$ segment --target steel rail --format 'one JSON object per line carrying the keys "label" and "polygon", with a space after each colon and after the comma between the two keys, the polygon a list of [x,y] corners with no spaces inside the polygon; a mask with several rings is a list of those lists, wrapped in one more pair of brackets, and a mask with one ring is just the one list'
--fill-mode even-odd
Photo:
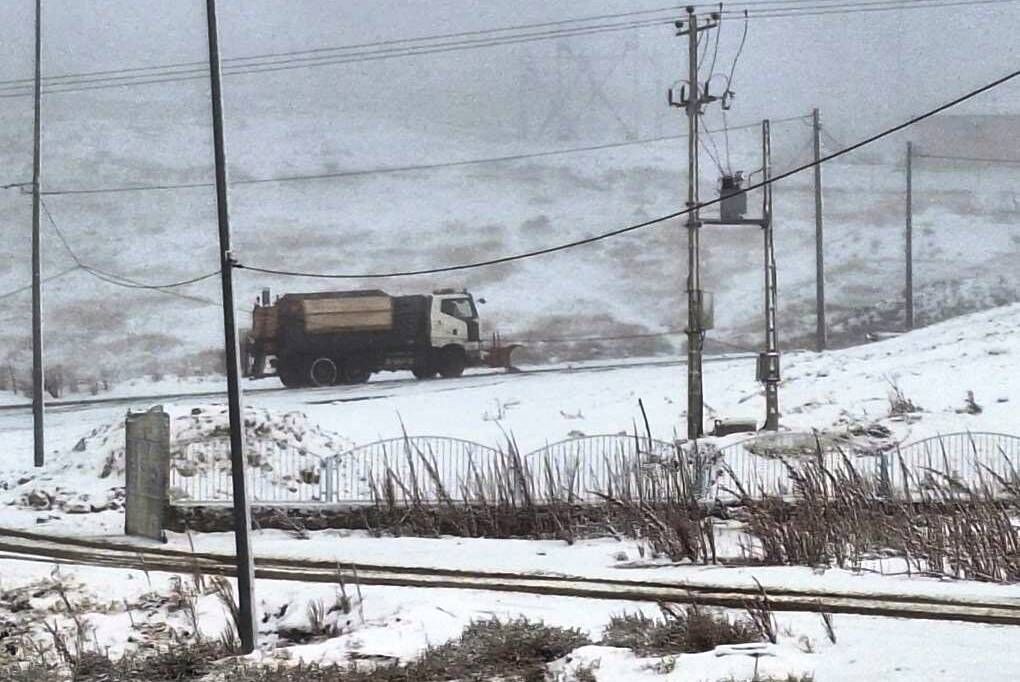
{"label": "steel rail", "polygon": [[[613,600],[688,603],[739,609],[762,595],[758,588],[700,583],[653,581],[438,568],[359,564],[355,565],[337,561],[264,558],[255,560],[257,578],[314,583],[354,582],[366,585],[478,590]],[[929,595],[875,594],[764,587],[773,611],[822,612],[1020,626],[1020,599],[997,601],[950,599]],[[3,529],[0,535],[11,539],[0,541],[0,557],[12,560],[43,561],[76,565],[191,574],[196,573],[232,576],[234,571],[231,555],[179,551],[161,547],[134,547],[121,543],[71,538],[49,538],[28,532]]]}

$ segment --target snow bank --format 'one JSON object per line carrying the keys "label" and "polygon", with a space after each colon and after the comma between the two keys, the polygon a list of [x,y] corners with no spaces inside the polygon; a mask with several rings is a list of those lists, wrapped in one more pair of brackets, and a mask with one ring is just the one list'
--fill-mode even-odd
{"label": "snow bank", "polygon": [[[16,473],[0,486],[0,504],[15,505],[41,510],[58,510],[70,513],[85,513],[119,509],[123,507],[125,478],[125,425],[123,419],[95,427],[81,437],[73,447],[51,454],[44,469]],[[352,444],[340,435],[309,422],[307,416],[300,412],[247,407],[244,418],[248,465],[259,468],[264,473],[282,470],[285,458],[290,465],[297,458],[300,482],[291,473],[261,478],[269,482],[291,487],[316,481],[322,459],[348,449]],[[201,480],[229,470],[229,432],[227,406],[219,404],[192,406],[172,406],[167,409],[171,424],[171,469],[181,476]]]}

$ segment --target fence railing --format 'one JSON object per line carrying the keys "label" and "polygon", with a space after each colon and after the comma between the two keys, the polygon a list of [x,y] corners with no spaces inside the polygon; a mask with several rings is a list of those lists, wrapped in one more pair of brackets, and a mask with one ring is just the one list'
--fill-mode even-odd
{"label": "fence railing", "polygon": [[462,485],[475,471],[489,471],[500,454],[496,449],[470,441],[452,438],[423,436],[413,437],[409,436],[373,442],[325,460],[322,494],[325,500],[334,503],[367,503],[385,492],[388,479],[396,485],[401,499],[405,497],[403,490],[413,491],[429,499],[438,500],[445,494],[459,500]]}
{"label": "fence railing", "polygon": [[952,486],[987,486],[992,493],[1002,493],[1005,482],[1018,480],[1020,461],[1020,437],[1008,434],[984,432],[961,432],[927,438],[900,448],[888,458],[886,476],[893,493],[919,487],[924,488]]}
{"label": "fence railing", "polygon": [[720,465],[713,473],[712,495],[721,499],[741,494],[791,496],[796,493],[792,467],[808,458],[816,461],[820,455],[826,469],[834,470],[849,463],[858,474],[881,484],[891,497],[916,496],[922,488],[947,487],[957,483],[961,487],[986,487],[994,494],[1004,492],[1003,482],[1017,479],[1020,460],[1020,436],[986,432],[961,432],[930,437],[910,444],[872,452],[858,452],[840,445],[816,441],[813,453],[809,454],[811,434],[801,434],[798,441],[775,439],[750,438],[721,449]]}
{"label": "fence railing", "polygon": [[[792,465],[821,457],[826,467],[834,470],[848,461],[860,476],[878,481],[891,496],[935,484],[985,485],[994,492],[1003,491],[1002,481],[1016,480],[1020,454],[1020,437],[995,433],[953,433],[878,452],[860,453],[816,440],[813,452],[811,434],[775,434],[752,438],[718,449],[703,442],[697,447],[641,437],[618,435],[587,436],[552,443],[522,456],[462,439],[428,436],[404,437],[378,441],[326,458],[256,442],[248,447],[247,487],[255,503],[369,504],[381,500],[396,504],[477,501],[546,501],[593,502],[607,495],[653,500],[692,494],[702,500],[725,500],[744,494],[755,496],[792,496],[796,494]],[[187,446],[171,460],[170,497],[177,503],[227,503],[231,498],[229,443],[223,440]]]}

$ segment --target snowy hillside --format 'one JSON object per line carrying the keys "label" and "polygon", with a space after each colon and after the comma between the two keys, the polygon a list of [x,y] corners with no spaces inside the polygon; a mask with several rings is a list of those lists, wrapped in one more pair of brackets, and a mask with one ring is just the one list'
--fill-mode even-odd
{"label": "snowy hillside", "polygon": [[[662,94],[675,79],[681,52],[667,29],[646,29],[445,56],[226,78],[228,153],[233,181],[365,170],[520,154],[676,135],[684,131],[683,115],[663,105]],[[685,200],[686,146],[681,138],[643,144],[500,163],[278,183],[237,184],[231,194],[235,251],[241,263],[307,271],[366,272],[447,265],[548,246],[678,211]],[[686,239],[681,219],[558,255],[441,277],[344,283],[413,293],[441,285],[465,285],[486,297],[489,327],[518,340],[636,335],[672,331],[685,326]],[[43,117],[44,191],[209,182],[211,162],[206,84],[200,80],[46,96]],[[47,282],[44,306],[49,356],[80,374],[155,374],[216,369],[221,333],[216,280],[181,289],[180,296],[113,287],[78,270]],[[918,316],[923,322],[1016,299],[1018,166],[958,164],[918,159],[915,183]],[[858,343],[865,331],[901,326],[903,191],[902,136],[825,169],[826,259],[833,342]],[[151,283],[174,281],[217,269],[213,189],[202,188],[47,196],[45,205],[78,257],[105,270]],[[844,106],[847,46],[782,23],[765,22],[752,31],[740,86],[741,98],[726,122],[733,125],[822,111],[827,152],[945,99],[945,93],[906,98],[866,117]],[[340,17],[330,4],[308,1],[306,22],[263,3],[249,15],[226,8],[224,49],[236,56],[379,38],[483,27],[594,11],[580,3],[553,9],[539,1],[516,3],[512,13],[493,3],[475,13],[460,13],[458,3],[434,3],[428,18],[366,2]],[[59,12],[47,25],[68,37],[46,43],[46,74],[203,59],[203,24],[196,8],[143,1],[126,8]],[[757,336],[761,308],[760,238],[752,228],[712,228],[705,232],[705,286],[715,292],[717,329],[708,340],[747,346]],[[782,336],[787,346],[804,346],[813,327],[814,221],[810,174],[784,181],[775,191]],[[916,131],[920,151],[990,155],[1017,128],[1015,116],[969,116]],[[17,188],[0,191],[0,220],[9,239],[0,260],[0,293],[28,284],[30,201]],[[31,98],[13,86],[0,113],[0,155],[7,183],[24,179],[30,168]],[[702,197],[714,197],[718,164],[749,172],[758,168],[760,141],[754,128],[705,137]],[[530,360],[643,355],[676,351],[681,336],[603,343],[531,344]],[[25,376],[30,298],[24,292],[3,300],[0,352]],[[809,160],[808,120],[773,125],[777,172]],[[278,292],[330,288],[331,281],[273,278],[241,272],[236,287],[242,323],[252,298],[266,285]],[[56,275],[75,264],[44,215],[44,276]],[[31,65],[24,34],[3,41],[15,79]],[[792,104],[776,97],[776,84],[801,79],[806,54],[810,83]],[[898,67],[882,70],[883,86],[900,93],[907,82],[902,50]],[[719,60],[728,63],[740,37],[737,30],[726,30]],[[1010,60],[1005,51],[968,76],[978,80]],[[981,102],[1000,112],[1015,94],[1007,89]],[[901,24],[890,40],[905,41],[916,28]],[[704,120],[713,131],[724,126],[718,110]],[[946,60],[967,45],[959,39],[944,48]],[[96,41],[114,26],[122,30],[117,41]],[[986,14],[1008,20],[1010,10],[996,6]],[[934,13],[932,28],[953,15]],[[1006,20],[984,22],[995,32]],[[868,24],[849,18],[844,29]]]}
{"label": "snowy hillside", "polygon": [[[636,363],[609,369],[576,368],[571,370],[469,376],[447,381],[373,381],[363,386],[247,394],[252,447],[273,457],[285,457],[288,450],[315,460],[381,439],[399,437],[405,432],[413,436],[450,436],[497,447],[511,434],[523,453],[553,442],[585,435],[631,433],[642,418],[638,400],[643,403],[653,434],[661,439],[684,434],[685,367],[672,364]],[[1014,331],[1020,323],[1020,303],[962,317],[883,342],[820,354],[805,352],[785,355],[780,398],[782,427],[798,432],[827,431],[836,436],[874,424],[889,430],[888,442],[909,443],[931,436],[965,431],[1017,433],[1016,403],[1020,401],[1020,382],[1014,370],[1020,350]],[[50,414],[48,425],[51,466],[40,476],[32,467],[32,430],[27,411],[0,412],[0,426],[8,439],[4,468],[12,482],[25,478],[27,486],[12,486],[2,499],[17,499],[39,485],[46,489],[85,490],[104,500],[106,492],[123,484],[117,476],[123,465],[123,407],[101,405]],[[754,358],[734,358],[705,364],[706,418],[763,419],[764,401],[760,385],[754,379]],[[223,407],[207,408],[207,397],[170,401],[178,455],[195,439],[222,437]],[[919,409],[912,414],[897,414],[890,403],[897,389]],[[226,458],[225,452],[212,448],[209,461]],[[84,483],[82,477],[107,471],[107,476]],[[978,409],[966,409],[969,391]],[[147,407],[151,402],[139,399],[132,409]],[[293,433],[281,446],[278,433]]]}

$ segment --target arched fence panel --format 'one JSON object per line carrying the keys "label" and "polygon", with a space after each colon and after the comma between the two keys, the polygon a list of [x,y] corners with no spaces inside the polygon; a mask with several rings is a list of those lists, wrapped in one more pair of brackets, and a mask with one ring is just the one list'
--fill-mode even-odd
{"label": "arched fence panel", "polygon": [[455,438],[424,436],[410,436],[384,440],[361,446],[329,459],[325,468],[324,496],[332,503],[368,503],[379,499],[405,503],[415,501],[430,503],[444,500],[463,501],[472,482],[478,480],[479,473],[492,470],[502,455],[496,449],[477,443]]}
{"label": "arched fence panel", "polygon": [[892,494],[899,496],[914,496],[935,490],[956,490],[985,488],[994,495],[999,495],[1011,488],[1014,492],[1020,489],[1020,436],[988,432],[960,432],[935,436],[900,447],[889,459],[888,479]]}
{"label": "arched fence panel", "polygon": [[699,497],[704,483],[700,462],[689,461],[681,468],[679,459],[686,453],[671,441],[615,434],[578,437],[549,444],[526,455],[523,459],[534,485],[535,496],[540,499],[569,502],[591,502],[603,500],[608,496],[624,499],[662,500],[689,493]]}
{"label": "arched fence panel", "polygon": [[[743,495],[796,497],[794,468],[820,459],[831,472],[850,464],[857,475],[875,481],[883,493],[893,497],[915,496],[925,490],[985,486],[994,494],[1020,490],[1020,436],[978,432],[937,436],[897,448],[860,452],[838,440],[816,441],[813,434],[764,434],[719,448],[704,442],[694,445],[623,435],[586,436],[555,442],[524,455],[461,439],[430,436],[410,436],[377,441],[325,458],[270,443],[251,443],[246,451],[248,489],[254,503],[391,504],[397,505],[451,503],[591,503],[611,497],[626,500],[660,501],[670,499],[733,500]],[[170,499],[176,503],[228,503],[231,499],[231,473],[228,440],[188,444],[171,454]]]}

